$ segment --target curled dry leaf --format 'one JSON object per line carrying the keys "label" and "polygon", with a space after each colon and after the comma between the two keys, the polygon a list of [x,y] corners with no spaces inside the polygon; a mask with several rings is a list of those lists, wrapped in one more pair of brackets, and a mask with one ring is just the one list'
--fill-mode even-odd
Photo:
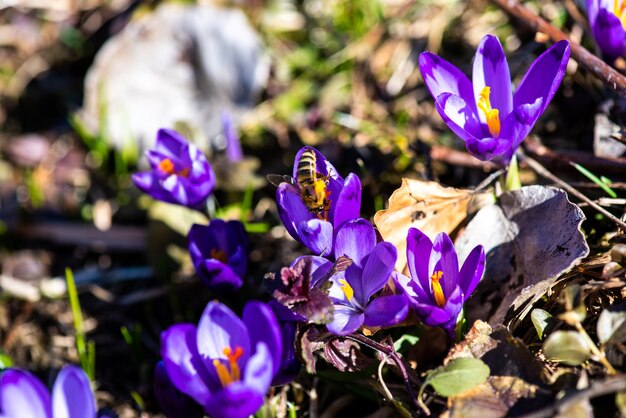
{"label": "curled dry leaf", "polygon": [[463,260],[476,245],[483,245],[487,256],[485,276],[466,305],[468,315],[471,319],[488,318],[491,325],[503,323],[507,319],[513,319],[508,326],[513,330],[531,309],[533,302],[537,300],[551,288],[563,273],[570,269],[590,252],[580,226],[585,217],[579,207],[569,201],[566,193],[562,189],[535,185],[502,194],[497,203],[481,209],[468,225],[456,243],[459,259]]}
{"label": "curled dry leaf", "polygon": [[392,243],[398,248],[398,258],[396,262],[396,270],[403,271],[406,266],[406,238],[409,229],[413,227],[418,228],[432,239],[440,232],[452,233],[468,214],[489,203],[493,203],[493,196],[491,192],[445,187],[438,183],[404,178],[400,188],[394,191],[389,200],[388,209],[377,212],[374,218],[375,223],[384,240]]}

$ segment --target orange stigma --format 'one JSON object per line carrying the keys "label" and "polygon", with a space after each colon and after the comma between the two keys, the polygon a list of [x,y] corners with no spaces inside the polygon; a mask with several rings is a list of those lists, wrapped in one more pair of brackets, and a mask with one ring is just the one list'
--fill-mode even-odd
{"label": "orange stigma", "polygon": [[189,174],[190,168],[184,168],[178,171],[175,170],[175,166],[171,159],[165,158],[158,164],[158,168],[166,174],[171,175],[173,174],[184,177],[187,177]]}
{"label": "orange stigma", "polygon": [[488,128],[491,135],[495,137],[499,135],[501,128],[500,120],[499,115],[499,110],[491,108],[490,97],[490,86],[484,86],[479,95],[479,99],[477,105],[478,109],[483,112],[485,116]]}
{"label": "orange stigma", "polygon": [[175,173],[174,169],[174,165],[172,161],[170,159],[166,158],[167,159],[163,159],[158,165],[158,168],[167,174],[173,174]]}
{"label": "orange stigma", "polygon": [[436,302],[439,307],[443,307],[445,305],[446,301],[440,281],[443,276],[443,272],[439,270],[433,273],[430,278],[431,278],[433,292]]}
{"label": "orange stigma", "polygon": [[224,251],[217,249],[213,248],[215,249],[211,249],[210,254],[210,258],[212,258],[216,259],[225,264],[228,262],[228,257],[226,253]]}
{"label": "orange stigma", "polygon": [[213,364],[215,368],[222,387],[225,387],[236,381],[240,381],[241,375],[239,366],[237,362],[240,359],[244,352],[242,347],[237,346],[234,351],[229,347],[223,348],[223,353],[226,357],[226,365],[221,359],[214,359]]}

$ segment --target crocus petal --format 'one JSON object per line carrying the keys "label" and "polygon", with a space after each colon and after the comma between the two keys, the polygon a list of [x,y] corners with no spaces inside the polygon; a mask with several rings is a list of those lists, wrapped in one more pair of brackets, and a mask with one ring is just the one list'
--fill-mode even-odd
{"label": "crocus petal", "polygon": [[182,205],[187,206],[189,202],[187,191],[183,183],[185,181],[180,176],[174,175],[170,175],[164,180],[160,182],[160,186],[166,194],[166,201],[170,203],[177,203]]}
{"label": "crocus petal", "polygon": [[281,321],[280,324],[283,341],[283,354],[278,373],[275,374],[271,384],[273,386],[284,385],[294,380],[301,370],[302,366],[296,355],[295,344],[295,340],[298,327],[297,323],[292,321]]}
{"label": "crocus petal", "polygon": [[490,153],[495,156],[505,154],[505,164],[511,158],[513,154],[526,137],[543,111],[543,98],[538,98],[534,103],[524,104],[517,107],[511,112],[504,122],[501,134],[501,140],[504,145],[505,141],[504,138],[507,138],[509,148],[504,150],[502,149],[495,149]]}
{"label": "crocus petal", "polygon": [[[479,139],[478,138],[466,142],[466,148],[468,152],[480,160],[485,161],[491,160],[497,158],[501,158],[506,163],[516,148],[512,148],[514,141],[502,135],[500,138],[487,137]],[[512,112],[509,116],[513,114]],[[514,126],[518,127],[519,125]]]}
{"label": "crocus petal", "polygon": [[42,383],[36,377],[29,373],[21,370],[10,369],[3,372],[0,378],[0,410],[3,418],[22,418],[26,417],[41,418],[51,418],[52,416],[50,395]]}
{"label": "crocus petal", "polygon": [[315,215],[310,212],[303,203],[297,188],[287,182],[279,184],[276,195],[278,212],[282,223],[293,238],[301,242],[301,240],[295,227],[302,222],[315,218]]}
{"label": "crocus petal", "polygon": [[609,10],[603,8],[599,10],[595,23],[592,27],[592,32],[598,46],[602,52],[609,60],[613,60],[618,57],[623,56],[626,51],[626,32],[619,18]]}
{"label": "crocus petal", "polygon": [[[163,361],[160,361],[155,368],[154,383],[154,390],[155,396],[164,415],[168,418],[202,418],[204,415],[201,408],[190,398],[177,389],[173,384],[167,373]],[[100,413],[98,418],[103,418]]]}
{"label": "crocus petal", "polygon": [[[243,311],[242,318],[248,330],[251,345],[253,346],[262,341],[271,354],[273,366],[272,375],[278,371],[282,356],[282,336],[280,328],[275,316],[271,309],[266,305],[260,302],[252,301],[246,304]],[[246,367],[250,368],[251,358]],[[262,361],[267,362],[267,357]]]}
{"label": "crocus petal", "polygon": [[474,140],[478,137],[484,136],[486,132],[481,126],[478,118],[473,107],[462,97],[449,93],[443,93],[435,98],[435,106],[438,112],[448,127],[459,137],[466,142]]}
{"label": "crocus petal", "polygon": [[335,305],[333,320],[326,325],[330,333],[337,335],[347,335],[355,331],[360,328],[364,321],[364,314],[350,307],[341,305]]}
{"label": "crocus petal", "polygon": [[465,300],[472,294],[482,277],[485,266],[485,252],[483,246],[477,245],[470,253],[464,262],[459,274],[459,286],[463,292]]}
{"label": "crocus petal", "polygon": [[455,321],[461,310],[463,303],[463,295],[460,288],[456,288],[447,300],[444,306],[440,307],[435,304],[426,304],[418,303],[414,300],[410,300],[411,305],[415,312],[426,325],[431,326],[441,326],[453,320]]}
{"label": "crocus petal", "polygon": [[301,157],[304,152],[308,150],[312,150],[315,154],[316,158],[316,168],[317,172],[323,176],[328,176],[332,179],[343,183],[343,180],[336,169],[334,167],[325,157],[323,154],[313,147],[305,146],[299,150],[294,159],[293,174],[293,178],[297,179],[297,174],[299,162]]}
{"label": "crocus petal", "polygon": [[197,341],[198,351],[203,358],[210,363],[215,359],[226,359],[224,352],[224,348],[230,348],[234,350],[237,346],[243,348],[243,358],[240,360],[244,365],[247,358],[250,354],[250,340],[246,326],[227,306],[215,301],[210,301],[202,315],[198,325],[197,336]]}
{"label": "crocus petal", "polygon": [[367,257],[363,268],[362,279],[362,294],[358,295],[355,288],[355,297],[365,306],[372,295],[382,289],[387,282],[394,268],[397,256],[397,251],[395,246],[388,242],[381,242],[376,245],[372,251]]}
{"label": "crocus petal", "polygon": [[[254,355],[250,357],[246,365],[243,378],[244,383],[249,387],[254,389],[257,392],[264,395],[269,388],[275,372],[280,365],[280,357],[278,360],[279,363],[274,363],[273,354],[265,343],[261,341],[257,343]],[[279,347],[281,354],[282,356],[282,347]]]}
{"label": "crocus petal", "polygon": [[392,276],[397,288],[407,295],[411,299],[413,299],[420,303],[429,304],[434,304],[435,302],[431,295],[430,289],[423,289],[419,281],[397,272],[393,272]]}
{"label": "crocus petal", "polygon": [[442,271],[443,273],[440,283],[442,286],[444,295],[447,299],[458,285],[458,273],[459,275],[458,258],[453,243],[447,234],[443,233],[439,233],[435,238],[433,245],[433,250],[429,262],[429,272]]}
{"label": "crocus petal", "polygon": [[373,226],[366,220],[362,218],[358,218],[347,222],[340,228],[336,231],[334,256],[337,258],[344,255],[350,258],[355,265],[361,265],[364,257],[371,252],[376,244],[376,235]]}
{"label": "crocus petal", "polygon": [[234,382],[222,390],[216,393],[209,401],[205,407],[205,409],[209,416],[213,418],[246,418],[253,414],[263,405],[265,393],[260,393],[242,382]]}
{"label": "crocus petal", "polygon": [[[511,111],[513,106],[513,99],[511,87],[511,79],[508,64],[502,47],[497,37],[490,35],[485,35],[478,46],[474,60],[472,77],[474,97],[479,98],[481,92],[485,86],[490,86],[490,103],[492,107],[499,110],[500,119],[504,119]],[[486,123],[485,115],[481,112],[478,112],[482,122]]]}
{"label": "crocus petal", "polygon": [[299,241],[310,250],[317,255],[327,255],[331,253],[332,249],[332,242],[333,228],[331,223],[320,219],[306,208],[295,187],[287,183],[282,183],[278,188],[276,195],[276,199],[278,207],[278,214],[283,224],[291,236],[295,239]]}
{"label": "crocus petal", "polygon": [[156,151],[168,157],[168,158],[177,159],[181,156],[181,150],[187,145],[187,141],[175,130],[162,128],[157,131],[155,146]]}
{"label": "crocus petal", "polygon": [[52,391],[52,405],[54,418],[91,418],[95,417],[96,411],[95,399],[91,389],[90,382],[84,371],[80,368],[75,366],[66,366],[61,370],[56,379]]}
{"label": "crocus petal", "polygon": [[196,265],[197,274],[210,289],[217,292],[231,292],[238,289],[243,285],[243,281],[240,276],[235,273],[229,266],[216,259],[207,259]]}
{"label": "crocus petal", "polygon": [[420,287],[425,293],[430,294],[431,290],[429,268],[428,262],[430,258],[433,244],[428,236],[416,228],[410,228],[407,237],[407,263],[411,277],[418,283]]}
{"label": "crocus petal", "polygon": [[436,98],[444,93],[450,93],[464,99],[470,107],[475,108],[475,105],[472,85],[467,76],[456,67],[447,61],[436,55],[430,52],[423,52],[419,58],[419,67],[425,83],[433,98]]}
{"label": "crocus petal", "polygon": [[300,223],[297,228],[302,244],[306,246],[310,250],[317,255],[328,255],[332,253],[333,232],[333,228],[330,222],[318,219],[312,219],[308,221]]}
{"label": "crocus petal", "polygon": [[569,42],[563,40],[556,43],[552,46],[535,60],[520,83],[514,96],[513,107],[516,108],[523,104],[530,104],[535,103],[538,98],[542,98],[542,109],[540,113],[543,113],[556,92],[564,76],[566,67],[570,54]]}
{"label": "crocus petal", "polygon": [[[346,178],[343,188],[339,193],[333,215],[333,224],[336,229],[346,222],[358,218],[360,215],[361,200],[362,188],[360,180],[355,174],[350,173]],[[331,194],[331,200],[333,197]]]}
{"label": "crocus petal", "polygon": [[197,349],[197,331],[195,326],[191,324],[178,324],[170,327],[161,334],[161,353],[168,376],[177,389],[193,398],[199,404],[204,405],[211,397],[211,389],[216,390],[220,384],[212,380]]}
{"label": "crocus petal", "polygon": [[371,301],[364,312],[364,324],[371,327],[380,326],[382,327],[394,325],[404,320],[407,316],[409,307],[407,297],[404,295],[393,295],[389,296],[381,296]]}

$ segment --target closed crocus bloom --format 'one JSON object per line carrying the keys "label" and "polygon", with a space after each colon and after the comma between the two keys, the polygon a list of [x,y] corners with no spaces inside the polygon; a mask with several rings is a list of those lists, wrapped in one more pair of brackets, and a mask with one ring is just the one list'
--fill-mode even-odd
{"label": "closed crocus bloom", "polygon": [[55,381],[52,391],[52,397],[41,381],[28,372],[16,369],[9,369],[0,374],[0,417],[9,418],[95,418],[96,414],[95,400],[88,378],[80,367],[66,366],[61,371]]}
{"label": "closed crocus bloom", "polygon": [[249,248],[249,241],[242,223],[237,221],[225,221],[218,219],[213,219],[208,226],[195,224],[191,228],[188,235],[189,247],[189,252],[197,274],[209,288],[215,291],[232,291],[241,287],[246,272]]}
{"label": "closed crocus bloom", "polygon": [[485,264],[485,254],[482,246],[475,247],[469,254],[460,270],[456,251],[448,235],[444,233],[437,234],[433,243],[426,235],[416,228],[411,228],[408,233],[407,240],[407,261],[410,274],[410,278],[398,273],[394,276],[397,286],[408,296],[411,307],[426,325],[441,327],[447,331],[450,338],[454,339],[457,319],[465,303],[476,287],[483,275]]}
{"label": "closed crocus bloom", "polygon": [[176,388],[189,396],[202,406],[207,414],[213,418],[243,418],[255,413],[263,404],[265,395],[281,364],[282,352],[282,335],[274,313],[267,305],[259,302],[249,302],[244,308],[242,318],[238,318],[229,308],[218,302],[210,302],[204,311],[197,327],[192,324],[178,324],[172,326],[161,334],[161,352],[167,373]]}
{"label": "closed crocus bloom", "polygon": [[214,189],[215,185],[215,175],[211,166],[202,152],[195,146],[187,141],[174,130],[166,129],[160,129],[157,134],[155,148],[146,152],[146,156],[151,166],[151,171],[133,174],[133,182],[140,189],[154,198],[165,202],[177,204],[195,209],[201,209]]}
{"label": "closed crocus bloom", "polygon": [[154,389],[156,397],[162,411],[167,418],[202,418],[204,414],[201,407],[190,398],[178,390],[172,383],[168,376],[162,361],[160,361],[155,368],[154,381]]}
{"label": "closed crocus bloom", "polygon": [[623,56],[626,52],[626,2],[623,0],[587,0],[588,19],[591,27],[593,36],[599,48],[605,57],[610,60]]}
{"label": "closed crocus bloom", "polygon": [[359,178],[351,172],[344,180],[330,162],[317,150],[311,147],[304,147],[296,155],[293,172],[294,184],[286,182],[280,184],[277,191],[277,205],[280,218],[290,235],[318,255],[328,255],[332,253],[333,236],[334,230],[347,221],[359,217],[361,201],[361,184]]}
{"label": "closed crocus bloom", "polygon": [[433,53],[425,52],[420,55],[419,65],[424,81],[435,101],[436,109],[451,130],[465,142],[468,152],[481,160],[495,160],[506,165],[546,108],[556,92],[563,78],[570,53],[569,42],[563,41],[556,43],[535,60],[520,83],[514,94],[507,62],[502,46],[495,36],[487,35],[480,42],[474,60],[472,82],[456,67]]}

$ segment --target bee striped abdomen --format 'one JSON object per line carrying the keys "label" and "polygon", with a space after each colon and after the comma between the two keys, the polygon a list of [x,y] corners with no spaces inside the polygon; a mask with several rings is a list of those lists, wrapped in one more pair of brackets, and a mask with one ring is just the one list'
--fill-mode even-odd
{"label": "bee striped abdomen", "polygon": [[307,149],[302,153],[298,162],[296,173],[296,179],[300,192],[301,199],[309,211],[319,214],[325,211],[329,205],[327,198],[327,194],[326,187],[328,183],[328,178],[329,177],[317,172],[317,160],[315,152],[311,149]]}

